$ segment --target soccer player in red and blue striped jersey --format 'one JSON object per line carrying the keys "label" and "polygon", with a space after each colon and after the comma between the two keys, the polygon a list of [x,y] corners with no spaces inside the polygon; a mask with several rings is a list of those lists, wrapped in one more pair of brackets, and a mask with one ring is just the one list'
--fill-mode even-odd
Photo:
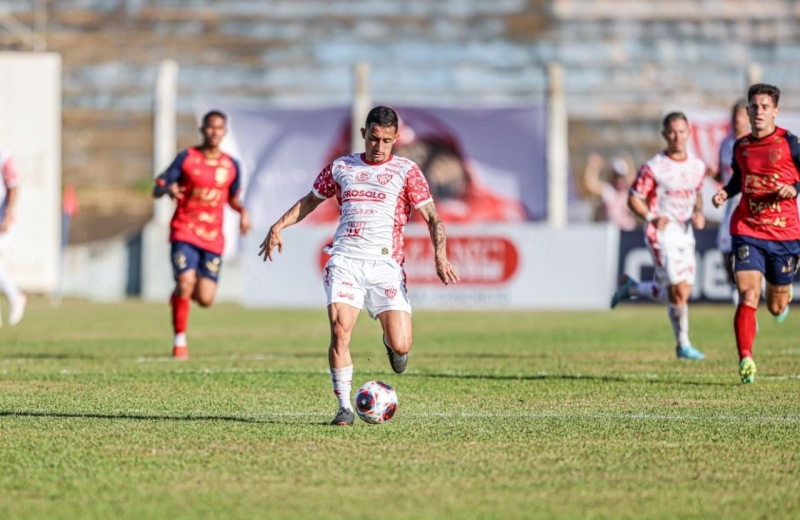
{"label": "soccer player in red and blue striped jersey", "polygon": [[742,198],[731,219],[732,253],[733,269],[739,294],[739,304],[733,321],[740,360],[739,371],[742,383],[754,383],[756,366],[752,358],[752,347],[757,330],[756,315],[763,279],[767,281],[766,300],[768,309],[780,323],[786,317],[792,297],[792,284],[800,259],[800,221],[796,199],[800,185],[800,138],[775,125],[775,119],[779,113],[780,90],[773,85],[755,84],[748,91],[748,112],[752,133],[737,140],[734,146],[732,164],[733,174],[728,184],[714,196],[713,202],[717,207],[741,192]]}
{"label": "soccer player in red and blue striped jersey", "polygon": [[223,211],[226,203],[241,215],[240,230],[243,235],[250,229],[250,217],[240,198],[241,169],[237,161],[218,148],[227,130],[227,120],[225,115],[218,111],[211,111],[204,116],[201,129],[203,141],[199,147],[191,147],[180,153],[166,171],[157,178],[153,193],[154,197],[169,195],[177,204],[170,228],[171,255],[176,286],[171,299],[174,332],[173,357],[181,359],[189,358],[186,334],[191,298],[204,308],[210,306],[214,302],[224,246],[223,223]]}

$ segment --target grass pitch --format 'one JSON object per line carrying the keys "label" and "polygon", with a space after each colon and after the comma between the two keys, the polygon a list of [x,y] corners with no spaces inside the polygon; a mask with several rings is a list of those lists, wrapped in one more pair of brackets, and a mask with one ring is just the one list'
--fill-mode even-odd
{"label": "grass pitch", "polygon": [[691,307],[692,339],[709,358],[697,363],[676,360],[665,307],[622,307],[612,313],[415,313],[415,342],[407,375],[392,374],[382,346],[378,325],[362,315],[353,340],[354,386],[376,378],[396,387],[401,407],[390,424],[341,428],[327,426],[336,408],[326,367],[327,325],[325,312],[257,311],[222,305],[204,312],[193,307],[190,319],[190,362],[169,360],[171,334],[167,306],[135,303],[102,306],[70,301],[56,310],[37,300],[20,326],[0,329],[0,518],[616,518],[799,518],[800,507],[800,312],[778,327],[763,311],[754,355],[759,369],[756,385],[739,384],[730,306]]}

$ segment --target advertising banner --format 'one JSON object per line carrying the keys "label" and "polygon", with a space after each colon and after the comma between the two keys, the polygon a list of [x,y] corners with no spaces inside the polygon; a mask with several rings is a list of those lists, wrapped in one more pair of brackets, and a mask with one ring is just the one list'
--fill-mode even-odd
{"label": "advertising banner", "polygon": [[[433,251],[427,228],[420,225],[408,225],[404,249],[408,289],[413,308],[438,309],[496,308],[501,309],[606,309],[615,284],[619,233],[615,227],[604,225],[585,225],[559,229],[533,224],[507,224],[472,226],[448,226],[448,258],[461,274],[457,285],[444,286],[436,276]],[[324,307],[326,303],[322,279],[323,268],[329,257],[321,250],[332,238],[334,228],[330,226],[299,226],[283,231],[284,251],[273,263],[265,263],[255,256],[259,244],[254,238],[248,239],[246,262],[245,299],[247,305],[261,307]]]}

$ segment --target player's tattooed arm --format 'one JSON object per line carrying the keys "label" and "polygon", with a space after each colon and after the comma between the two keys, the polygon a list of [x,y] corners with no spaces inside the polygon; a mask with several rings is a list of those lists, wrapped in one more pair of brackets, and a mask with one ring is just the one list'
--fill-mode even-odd
{"label": "player's tattooed arm", "polygon": [[446,256],[446,237],[444,225],[436,210],[433,202],[421,206],[418,210],[427,224],[435,253],[436,272],[441,281],[446,285],[457,282],[459,278],[457,270],[451,265]]}
{"label": "player's tattooed arm", "polygon": [[306,196],[297,201],[289,210],[272,225],[267,235],[260,246],[259,256],[262,256],[264,261],[273,259],[272,253],[273,249],[277,247],[279,253],[282,253],[283,243],[281,232],[284,228],[288,227],[301,221],[319,206],[325,199],[321,199],[315,196],[313,192],[309,192]]}

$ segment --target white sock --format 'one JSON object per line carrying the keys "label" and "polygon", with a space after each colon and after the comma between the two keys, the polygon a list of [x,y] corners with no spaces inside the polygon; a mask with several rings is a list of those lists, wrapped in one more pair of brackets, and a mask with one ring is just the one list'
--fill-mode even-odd
{"label": "white sock", "polygon": [[630,293],[633,296],[644,298],[654,301],[661,301],[663,291],[657,283],[653,281],[647,282],[640,282],[631,288]]}
{"label": "white sock", "polygon": [[334,393],[338,400],[340,408],[344,408],[352,410],[352,406],[350,396],[352,385],[353,366],[352,365],[342,368],[331,368],[330,370]]}
{"label": "white sock", "polygon": [[174,336],[174,340],[173,345],[176,346],[186,346],[187,344],[187,340],[186,333],[179,333]]}
{"label": "white sock", "polygon": [[689,316],[688,305],[677,306],[670,304],[668,307],[668,314],[678,346],[684,346],[691,345],[689,338]]}
{"label": "white sock", "polygon": [[17,302],[22,298],[22,294],[17,286],[3,268],[0,268],[0,291],[5,294],[9,301],[12,305]]}

